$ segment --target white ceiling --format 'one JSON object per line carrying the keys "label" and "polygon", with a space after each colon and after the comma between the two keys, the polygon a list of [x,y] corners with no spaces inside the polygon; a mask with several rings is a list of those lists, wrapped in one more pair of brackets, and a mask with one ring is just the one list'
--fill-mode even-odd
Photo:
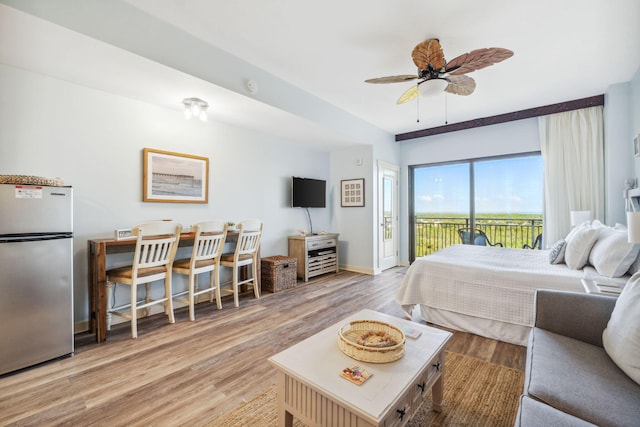
{"label": "white ceiling", "polygon": [[421,103],[420,124],[416,123],[416,102],[398,106],[394,102],[412,83],[373,85],[362,83],[368,78],[390,75],[416,73],[410,54],[414,46],[426,38],[439,37],[447,60],[476,48],[503,47],[516,52],[511,59],[471,74],[477,82],[476,92],[467,97],[447,95],[448,121],[451,123],[601,94],[612,84],[629,81],[640,66],[640,2],[636,0],[521,0],[449,1],[329,0],[312,2],[295,0],[248,1],[173,0],[126,0],[131,4],[264,69],[367,121],[395,134],[444,124],[445,94],[439,93]]}
{"label": "white ceiling", "polygon": [[[484,117],[606,93],[609,85],[629,81],[640,67],[640,2],[636,0],[520,0],[450,1],[329,0],[314,2],[295,0],[188,0],[123,0],[131,5],[262,69],[319,98],[392,134],[396,134]],[[193,97],[198,89],[215,97],[215,104],[225,106],[217,113],[220,119],[277,134],[287,129],[287,137],[313,134],[340,144],[350,139],[331,129],[252,100],[247,95],[220,88],[135,55],[128,55],[102,43],[85,41],[83,55],[84,69],[95,63],[95,75],[102,74],[108,83],[95,81],[92,85],[141,99],[161,102],[159,93],[177,97],[184,92],[184,86],[191,86]],[[412,83],[374,85],[363,83],[368,78],[417,72],[410,56],[415,44],[432,37],[439,38],[447,60],[479,47],[502,47],[514,50],[514,56],[506,61],[470,74],[477,82],[476,91],[468,97],[438,93],[420,99],[419,114],[415,101],[398,106],[396,100]],[[12,63],[12,54],[5,44],[1,62]],[[118,72],[113,71],[113,61],[118,61]],[[101,16],[89,17],[99,24]],[[231,114],[236,108],[246,114]]]}

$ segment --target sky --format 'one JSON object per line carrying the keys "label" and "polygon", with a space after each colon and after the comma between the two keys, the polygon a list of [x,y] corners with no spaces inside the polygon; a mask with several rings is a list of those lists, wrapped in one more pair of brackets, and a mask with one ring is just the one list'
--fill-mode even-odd
{"label": "sky", "polygon": [[[541,155],[474,161],[475,178],[475,213],[542,214],[543,202],[543,168]],[[456,163],[416,168],[414,172],[415,209],[416,213],[469,213],[470,163]]]}

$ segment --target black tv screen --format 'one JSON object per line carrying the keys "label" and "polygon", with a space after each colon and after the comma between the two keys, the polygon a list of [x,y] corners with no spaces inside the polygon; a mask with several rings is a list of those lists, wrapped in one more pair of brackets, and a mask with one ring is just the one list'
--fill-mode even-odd
{"label": "black tv screen", "polygon": [[326,208],[326,181],[322,180],[296,177],[292,177],[292,207],[313,208]]}

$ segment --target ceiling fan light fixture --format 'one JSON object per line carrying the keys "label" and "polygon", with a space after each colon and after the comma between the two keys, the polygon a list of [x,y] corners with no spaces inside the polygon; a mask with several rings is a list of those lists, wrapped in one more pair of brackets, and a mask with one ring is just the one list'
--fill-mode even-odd
{"label": "ceiling fan light fixture", "polygon": [[432,96],[437,94],[441,94],[445,89],[449,83],[444,79],[438,78],[436,79],[430,79],[420,83],[418,83],[418,90],[422,96]]}
{"label": "ceiling fan light fixture", "polygon": [[400,104],[416,98],[420,95],[426,96],[443,90],[448,93],[467,96],[474,92],[476,84],[474,79],[465,74],[485,68],[509,58],[513,56],[513,52],[507,49],[494,47],[477,49],[458,56],[446,62],[442,48],[438,39],[432,38],[419,43],[413,50],[411,55],[414,63],[418,68],[417,75],[397,75],[364,80],[368,83],[395,83],[413,80],[420,80],[417,84],[412,86],[403,93],[396,103]]}

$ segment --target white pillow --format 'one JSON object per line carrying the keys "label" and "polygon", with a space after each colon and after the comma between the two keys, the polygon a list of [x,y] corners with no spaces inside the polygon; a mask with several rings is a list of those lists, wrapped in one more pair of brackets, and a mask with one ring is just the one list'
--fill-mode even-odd
{"label": "white pillow", "polygon": [[559,240],[550,248],[549,259],[550,264],[558,264],[563,263],[566,247],[566,240]]}
{"label": "white pillow", "polygon": [[631,275],[635,274],[635,273],[640,271],[640,256],[638,256],[632,263],[628,271]]}
{"label": "white pillow", "polygon": [[586,225],[582,224],[571,229],[567,235],[565,236],[564,240],[568,243],[576,233],[579,229],[586,227],[584,226]]}
{"label": "white pillow", "polygon": [[577,270],[583,268],[587,262],[589,257],[589,254],[598,236],[598,229],[594,228],[587,224],[577,226],[575,232],[567,243],[565,253],[565,264],[571,269]]}
{"label": "white pillow", "polygon": [[603,345],[606,352],[618,367],[634,381],[640,385],[640,273],[632,276],[627,282],[616,303],[607,327],[603,332]]}
{"label": "white pillow", "polygon": [[608,277],[619,277],[625,274],[636,259],[640,250],[640,246],[627,242],[627,232],[607,227],[599,229],[597,241],[594,244],[589,256],[589,263],[596,268],[599,274]]}

